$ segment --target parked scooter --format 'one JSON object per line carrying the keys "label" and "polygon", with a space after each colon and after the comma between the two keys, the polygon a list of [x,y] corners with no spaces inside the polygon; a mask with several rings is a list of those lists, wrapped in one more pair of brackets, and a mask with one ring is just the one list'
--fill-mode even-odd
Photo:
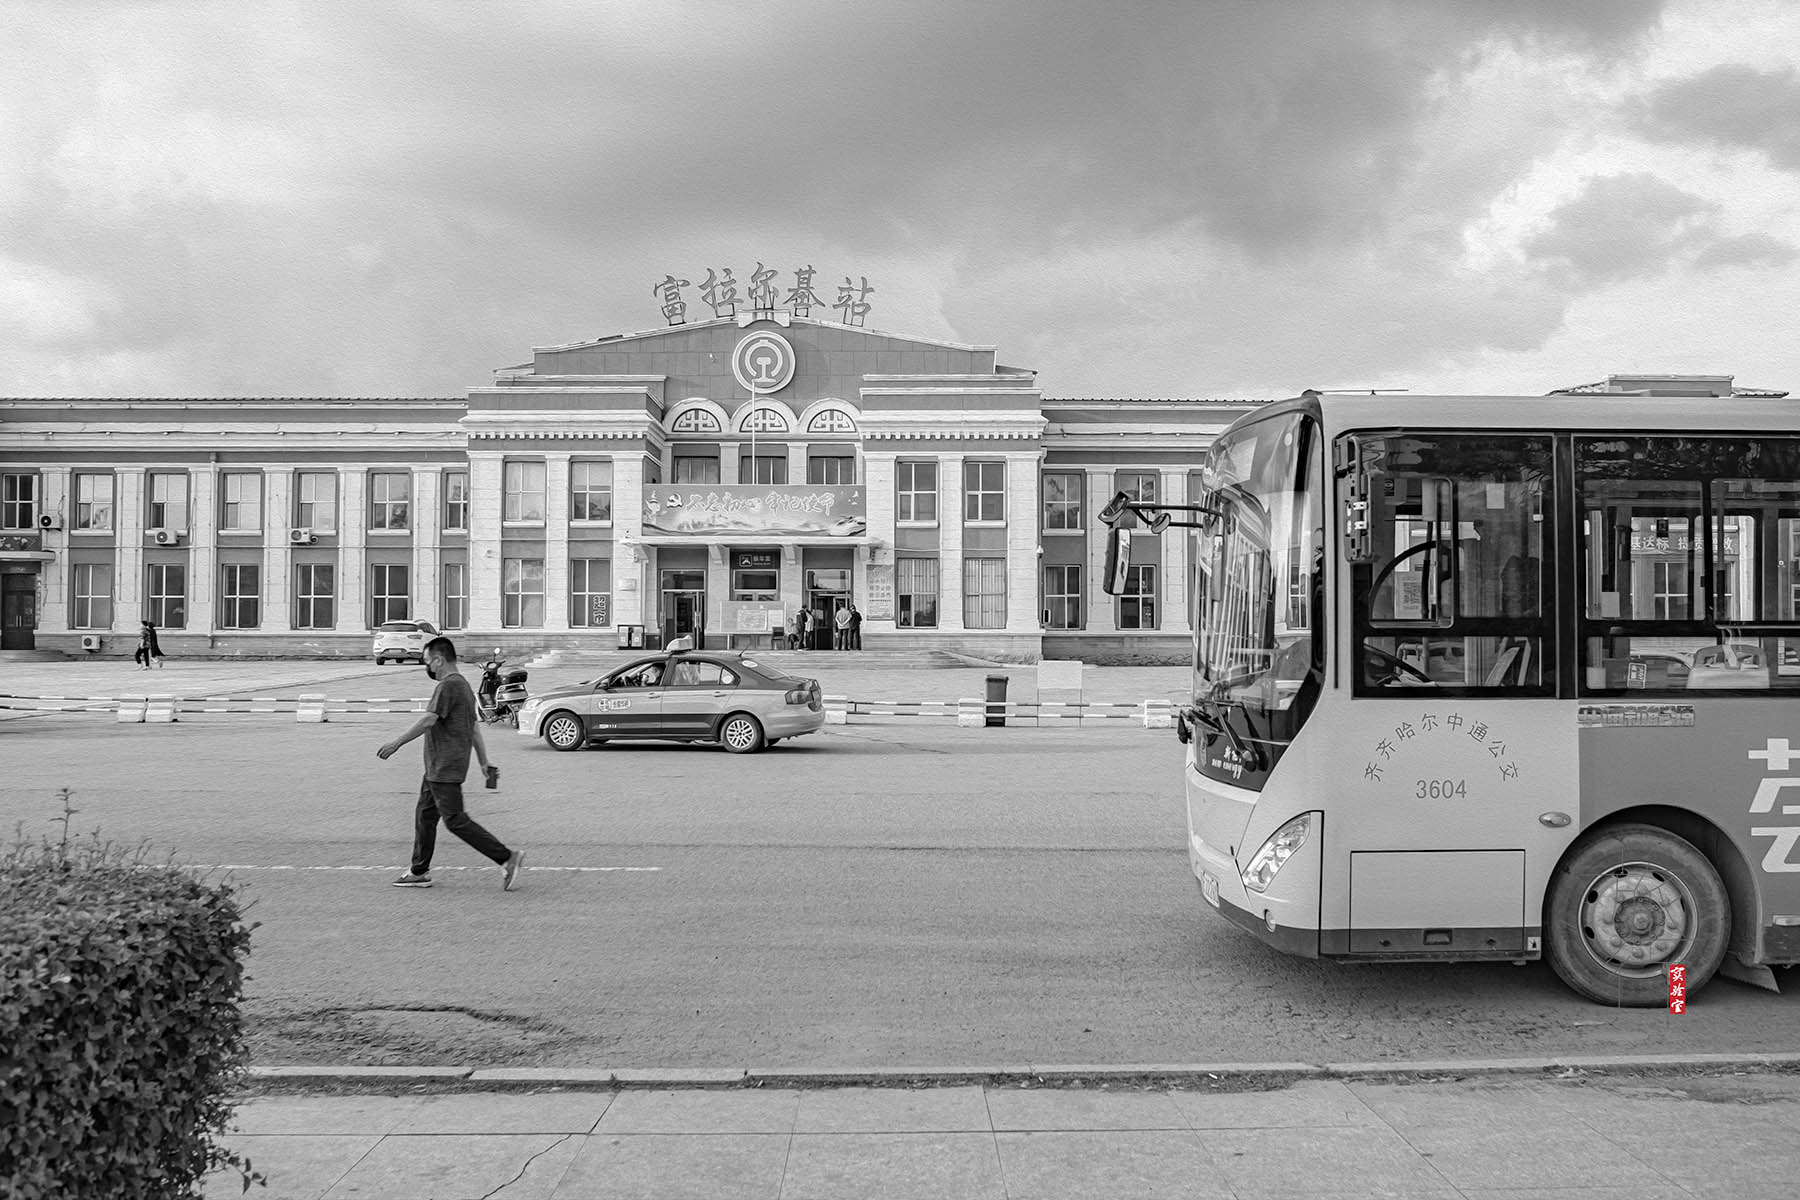
{"label": "parked scooter", "polygon": [[528,672],[522,668],[500,673],[504,663],[500,649],[496,648],[493,657],[485,662],[477,693],[479,716],[484,722],[493,723],[508,720],[516,728],[518,721],[518,714],[528,698],[527,680]]}

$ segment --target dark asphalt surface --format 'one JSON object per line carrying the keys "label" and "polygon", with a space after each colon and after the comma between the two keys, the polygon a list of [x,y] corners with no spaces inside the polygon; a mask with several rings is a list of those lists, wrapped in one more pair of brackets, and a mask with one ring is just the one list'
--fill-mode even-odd
{"label": "dark asphalt surface", "polygon": [[289,717],[193,716],[174,726],[117,725],[106,715],[54,715],[0,723],[0,828],[53,835],[56,788],[74,788],[75,827],[185,863],[229,865],[257,920],[248,1007],[258,1061],[505,1065],[946,1067],[991,1064],[1130,1064],[1776,1051],[1800,1047],[1800,978],[1783,997],[1720,979],[1683,1016],[1595,1007],[1566,992],[1543,965],[1345,966],[1279,957],[1205,910],[1184,863],[1178,748],[1167,729],[966,729],[914,722],[842,727],[744,759],[709,748],[650,745],[558,754],[503,729],[491,738],[503,788],[469,793],[476,818],[529,855],[521,891],[502,893],[498,872],[454,838],[441,837],[433,890],[388,887],[407,859],[420,747],[380,763],[374,750],[411,721],[398,713],[303,727]]}

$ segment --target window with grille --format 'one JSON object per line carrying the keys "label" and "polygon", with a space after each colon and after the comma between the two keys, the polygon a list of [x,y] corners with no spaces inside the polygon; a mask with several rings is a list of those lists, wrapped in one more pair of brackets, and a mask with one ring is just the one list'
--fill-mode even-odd
{"label": "window with grille", "polygon": [[464,471],[449,471],[443,475],[443,529],[447,531],[454,530],[462,531],[468,529],[468,474]]}
{"label": "window with grille", "polygon": [[1128,568],[1126,589],[1119,597],[1119,629],[1150,630],[1156,629],[1156,566],[1152,564],[1136,564]]}
{"label": "window with grille", "polygon": [[855,456],[813,456],[807,460],[808,485],[855,485]]}
{"label": "window with grille", "polygon": [[370,621],[374,627],[390,621],[402,621],[410,619],[409,566],[402,564],[373,564],[370,568]]}
{"label": "window with grille", "polygon": [[377,472],[370,475],[370,529],[375,530],[405,530],[409,528],[410,490],[411,476],[404,472]]}
{"label": "window with grille", "polygon": [[147,617],[158,627],[164,629],[185,629],[186,606],[185,583],[185,565],[170,563],[150,563],[146,569],[145,609]]}
{"label": "window with grille", "polygon": [[937,463],[933,461],[910,461],[902,460],[897,463],[896,478],[896,520],[903,523],[936,524],[938,517],[938,486]]}
{"label": "window with grille", "polygon": [[112,591],[113,569],[110,564],[90,563],[76,563],[72,573],[72,605],[71,627],[78,629],[110,629],[112,622]]}
{"label": "window with grille", "polygon": [[543,524],[545,517],[546,464],[540,461],[508,461],[503,466],[503,522]]}
{"label": "window with grille", "polygon": [[824,409],[815,414],[808,423],[807,432],[811,434],[845,434],[854,432],[854,423],[848,414],[838,409]]}
{"label": "window with grille", "polygon": [[335,566],[327,563],[300,563],[295,568],[295,591],[293,625],[297,629],[330,629],[335,627]]}
{"label": "window with grille", "polygon": [[576,461],[571,463],[570,496],[570,520],[580,522],[612,522],[613,467],[611,461]]}
{"label": "window with grille", "polygon": [[0,476],[0,528],[19,530],[37,528],[37,477],[35,473],[8,473]]}
{"label": "window with grille", "polygon": [[717,455],[691,455],[677,454],[673,460],[673,483],[678,484],[720,484],[720,461]]}
{"label": "window with grille", "polygon": [[965,462],[964,467],[964,489],[965,507],[964,518],[966,522],[1002,522],[1005,518],[1005,464],[995,462]]}
{"label": "window with grille", "polygon": [[221,563],[221,585],[218,624],[222,629],[255,629],[260,619],[260,568],[257,564]]}
{"label": "window with grille", "polygon": [[1082,476],[1078,473],[1046,473],[1043,477],[1043,530],[1048,531],[1078,531],[1082,529]]}
{"label": "window with grille", "polygon": [[109,474],[80,474],[75,476],[75,494],[76,498],[74,528],[85,530],[110,530],[113,526],[113,477]]}
{"label": "window with grille", "polygon": [[937,558],[921,557],[904,557],[896,559],[896,625],[902,628],[935,628],[938,624],[939,565]]}
{"label": "window with grille", "polygon": [[294,526],[311,529],[316,533],[334,532],[336,527],[336,497],[337,477],[335,472],[298,472],[295,476],[295,489]]}
{"label": "window with grille", "polygon": [[757,485],[784,485],[789,481],[787,452],[783,449],[777,453],[760,452],[754,455],[741,453],[739,460],[739,483]]}
{"label": "window with grille", "polygon": [[970,629],[998,629],[1006,626],[1006,564],[1004,558],[986,557],[973,557],[964,559],[964,625]]}
{"label": "window with grille", "polygon": [[468,612],[468,580],[466,563],[444,563],[442,569],[442,614],[444,630],[466,628]]}
{"label": "window with grille", "polygon": [[502,563],[503,596],[502,623],[504,627],[523,628],[543,627],[545,611],[545,588],[544,559],[505,558]]}
{"label": "window with grille", "polygon": [[1077,565],[1051,565],[1044,568],[1045,626],[1050,629],[1069,630],[1082,628],[1081,566]]}
{"label": "window with grille", "polygon": [[262,527],[260,506],[261,496],[261,478],[259,474],[246,472],[227,472],[220,475],[220,530],[234,532],[260,532]]}
{"label": "window with grille", "polygon": [[187,474],[163,473],[150,473],[148,480],[148,498],[146,510],[146,527],[154,529],[184,530],[188,528],[188,510],[189,480]]}
{"label": "window with grille", "polygon": [[594,627],[607,626],[612,623],[610,611],[610,559],[570,559],[570,624],[574,627]]}
{"label": "window with grille", "polygon": [[720,433],[721,427],[718,418],[711,412],[702,408],[691,408],[678,413],[671,426],[672,433]]}

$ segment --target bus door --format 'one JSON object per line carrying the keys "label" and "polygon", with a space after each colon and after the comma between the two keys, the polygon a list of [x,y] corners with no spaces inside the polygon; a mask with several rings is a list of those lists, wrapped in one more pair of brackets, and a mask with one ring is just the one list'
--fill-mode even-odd
{"label": "bus door", "polygon": [[1346,539],[1350,562],[1352,695],[1339,736],[1346,789],[1326,814],[1321,953],[1387,958],[1523,957],[1537,953],[1540,921],[1535,891],[1568,842],[1568,834],[1539,821],[1550,810],[1573,811],[1574,729],[1555,697],[1558,676],[1555,495],[1552,440],[1548,435],[1447,432],[1355,435],[1339,453],[1340,473],[1367,504],[1366,537]]}

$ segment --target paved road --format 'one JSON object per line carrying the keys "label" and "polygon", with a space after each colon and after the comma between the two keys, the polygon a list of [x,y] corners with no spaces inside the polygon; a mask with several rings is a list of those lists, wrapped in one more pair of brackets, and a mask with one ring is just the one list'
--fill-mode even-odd
{"label": "paved road", "polygon": [[1800,1001],[1720,980],[1684,1016],[1594,1007],[1566,993],[1543,966],[1341,966],[1280,958],[1204,910],[1183,859],[1178,760],[1166,729],[986,730],[896,723],[840,728],[745,759],[704,748],[644,745],[559,755],[507,732],[497,740],[503,790],[473,793],[478,817],[531,855],[523,891],[502,894],[496,872],[453,838],[440,842],[437,888],[412,892],[386,886],[406,860],[419,751],[382,764],[373,750],[409,720],[400,714],[299,727],[288,718],[193,717],[176,726],[125,726],[97,716],[53,715],[0,723],[0,827],[50,833],[57,787],[75,789],[76,826],[197,864],[228,864],[256,907],[250,1003],[259,1062],[594,1064],[616,1067],[835,1064],[843,1067],[1388,1059],[1624,1052],[1766,1051],[1800,1048]]}

